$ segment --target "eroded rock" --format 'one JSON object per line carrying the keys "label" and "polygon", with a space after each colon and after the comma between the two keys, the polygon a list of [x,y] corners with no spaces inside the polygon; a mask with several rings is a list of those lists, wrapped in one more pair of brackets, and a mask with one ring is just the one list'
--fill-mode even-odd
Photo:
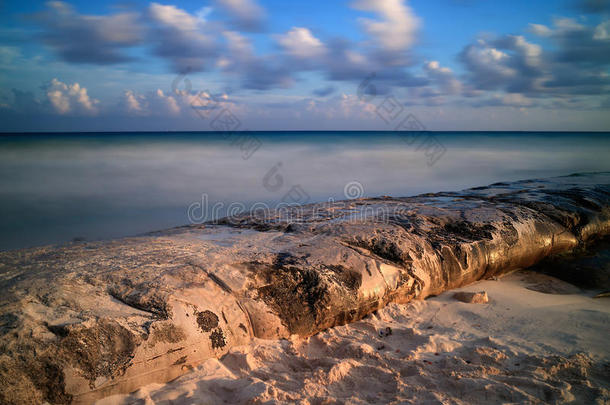
{"label": "eroded rock", "polygon": [[489,299],[487,294],[484,290],[479,292],[458,292],[453,294],[453,298],[457,300],[465,303],[482,304],[488,303]]}
{"label": "eroded rock", "polygon": [[139,237],[99,242],[82,242],[58,246],[0,252],[0,403],[88,403],[105,396],[133,391],[146,383],[170,381],[207,358],[223,356],[233,346],[247,343],[254,337],[269,339],[311,335],[330,327],[356,321],[391,302],[408,302],[531,265],[554,255],[586,250],[591,241],[610,233],[610,174],[601,173],[500,184],[452,193],[438,193],[405,198],[377,198],[312,205],[269,213],[266,217],[248,215],[208,224],[183,227]]}

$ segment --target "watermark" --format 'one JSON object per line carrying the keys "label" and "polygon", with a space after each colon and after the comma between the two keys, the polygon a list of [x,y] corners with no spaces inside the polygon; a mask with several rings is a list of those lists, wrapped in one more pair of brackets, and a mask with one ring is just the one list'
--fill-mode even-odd
{"label": "watermark", "polygon": [[362,198],[364,195],[364,188],[361,183],[360,183],[356,181],[351,181],[344,186],[344,194],[345,198],[349,200],[358,199]]}
{"label": "watermark", "polygon": [[[174,94],[185,94],[189,96],[189,105],[198,116],[203,120],[209,121],[209,127],[214,131],[219,132],[224,139],[231,140],[230,145],[238,147],[241,153],[242,159],[247,160],[252,157],[257,150],[262,146],[262,141],[256,136],[246,130],[241,129],[242,123],[240,119],[223,103],[223,99],[213,94],[208,90],[193,92],[191,81],[187,78],[187,73],[177,76],[172,83],[171,89]],[[178,87],[181,82],[184,82],[184,90],[179,90]]]}
{"label": "watermark", "polygon": [[[268,170],[266,174],[263,177],[262,182],[263,188],[269,192],[274,193],[284,189],[285,182],[284,177],[281,172],[283,166],[283,162],[278,162]],[[293,184],[283,195],[280,199],[281,203],[296,205],[303,205],[310,202],[310,196],[300,184]]]}
{"label": "watermark", "polygon": [[[446,147],[441,143],[439,139],[430,132],[426,130],[425,126],[416,118],[414,114],[407,112],[404,104],[400,102],[392,95],[388,95],[380,103],[375,106],[375,112],[378,117],[388,125],[392,127],[406,144],[410,146],[415,146],[415,150],[423,152],[428,166],[432,166],[439,161],[446,152]],[[376,76],[375,71],[360,83],[357,90],[357,95],[360,100],[366,103],[371,103],[377,96],[377,90],[373,82]]]}
{"label": "watermark", "polygon": [[347,200],[335,201],[331,198],[324,202],[308,206],[291,204],[283,202],[272,204],[257,202],[248,209],[242,202],[232,202],[228,204],[221,202],[211,204],[207,194],[202,194],[201,200],[190,205],[188,209],[189,222],[194,225],[207,224],[219,224],[235,226],[242,224],[254,225],[259,224],[265,224],[269,225],[276,224],[286,225],[311,222],[318,220],[338,219],[345,223],[360,223],[372,221],[379,223],[389,223],[393,220],[408,218],[409,211],[404,207],[389,206],[383,203],[372,201],[363,201],[358,203],[354,200]]}
{"label": "watermark", "polygon": [[[171,89],[174,94],[185,94],[190,97],[189,104],[192,109],[202,120],[209,121],[209,128],[221,134],[222,138],[230,141],[230,145],[239,148],[243,160],[249,160],[263,145],[262,140],[249,131],[242,128],[242,122],[236,114],[223,104],[223,99],[212,94],[209,90],[199,91],[193,91],[192,84],[187,76],[188,72],[178,76],[172,81]],[[302,205],[310,202],[311,197],[300,184],[293,184],[289,187],[281,171],[283,163],[279,162],[271,167],[263,177],[262,182],[263,188],[269,192],[274,193],[281,192],[280,203],[290,205]],[[202,213],[196,214],[207,201],[207,194],[200,202],[195,202],[188,207],[187,215],[191,223],[201,223],[199,219]],[[226,207],[228,216],[245,211],[245,204],[235,202]],[[184,89],[179,91],[178,86],[184,82]],[[221,210],[220,206],[214,209]]]}

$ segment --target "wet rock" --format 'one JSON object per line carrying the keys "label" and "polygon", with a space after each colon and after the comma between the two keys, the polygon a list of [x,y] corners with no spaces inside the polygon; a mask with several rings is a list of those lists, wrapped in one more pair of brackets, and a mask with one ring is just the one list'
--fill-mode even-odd
{"label": "wet rock", "polygon": [[470,303],[481,304],[488,303],[488,297],[485,291],[479,292],[458,292],[453,294],[453,298],[459,301],[466,303]]}

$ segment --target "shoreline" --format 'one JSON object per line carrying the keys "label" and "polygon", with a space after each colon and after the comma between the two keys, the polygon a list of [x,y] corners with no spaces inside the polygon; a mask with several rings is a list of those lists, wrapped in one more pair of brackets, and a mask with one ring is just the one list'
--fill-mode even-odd
{"label": "shoreline", "polygon": [[[457,192],[428,194],[413,197],[364,199],[307,206],[288,222],[279,214],[260,219],[245,215],[211,224],[178,228],[142,237],[0,252],[2,298],[0,302],[3,340],[0,377],[13,388],[1,398],[6,402],[89,403],[107,396],[131,392],[147,384],[171,381],[211,358],[218,358],[255,340],[306,338],[333,327],[353,323],[389,305],[405,304],[534,265],[547,257],[581,248],[610,233],[610,173],[593,174],[495,184]],[[370,207],[384,208],[384,216],[357,217]]]}

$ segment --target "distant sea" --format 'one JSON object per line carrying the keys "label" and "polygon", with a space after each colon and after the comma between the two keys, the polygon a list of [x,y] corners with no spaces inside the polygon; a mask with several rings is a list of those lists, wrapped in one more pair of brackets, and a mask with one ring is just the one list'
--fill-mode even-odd
{"label": "distant sea", "polygon": [[290,203],[306,203],[383,195],[406,196],[429,192],[458,190],[503,181],[564,175],[579,172],[610,171],[610,133],[444,132],[404,135],[394,132],[251,132],[238,134],[216,133],[104,133],[0,134],[0,250],[12,249],[80,240],[93,240],[134,235],[224,216],[228,209],[237,210],[263,204],[272,207],[282,201]]}

